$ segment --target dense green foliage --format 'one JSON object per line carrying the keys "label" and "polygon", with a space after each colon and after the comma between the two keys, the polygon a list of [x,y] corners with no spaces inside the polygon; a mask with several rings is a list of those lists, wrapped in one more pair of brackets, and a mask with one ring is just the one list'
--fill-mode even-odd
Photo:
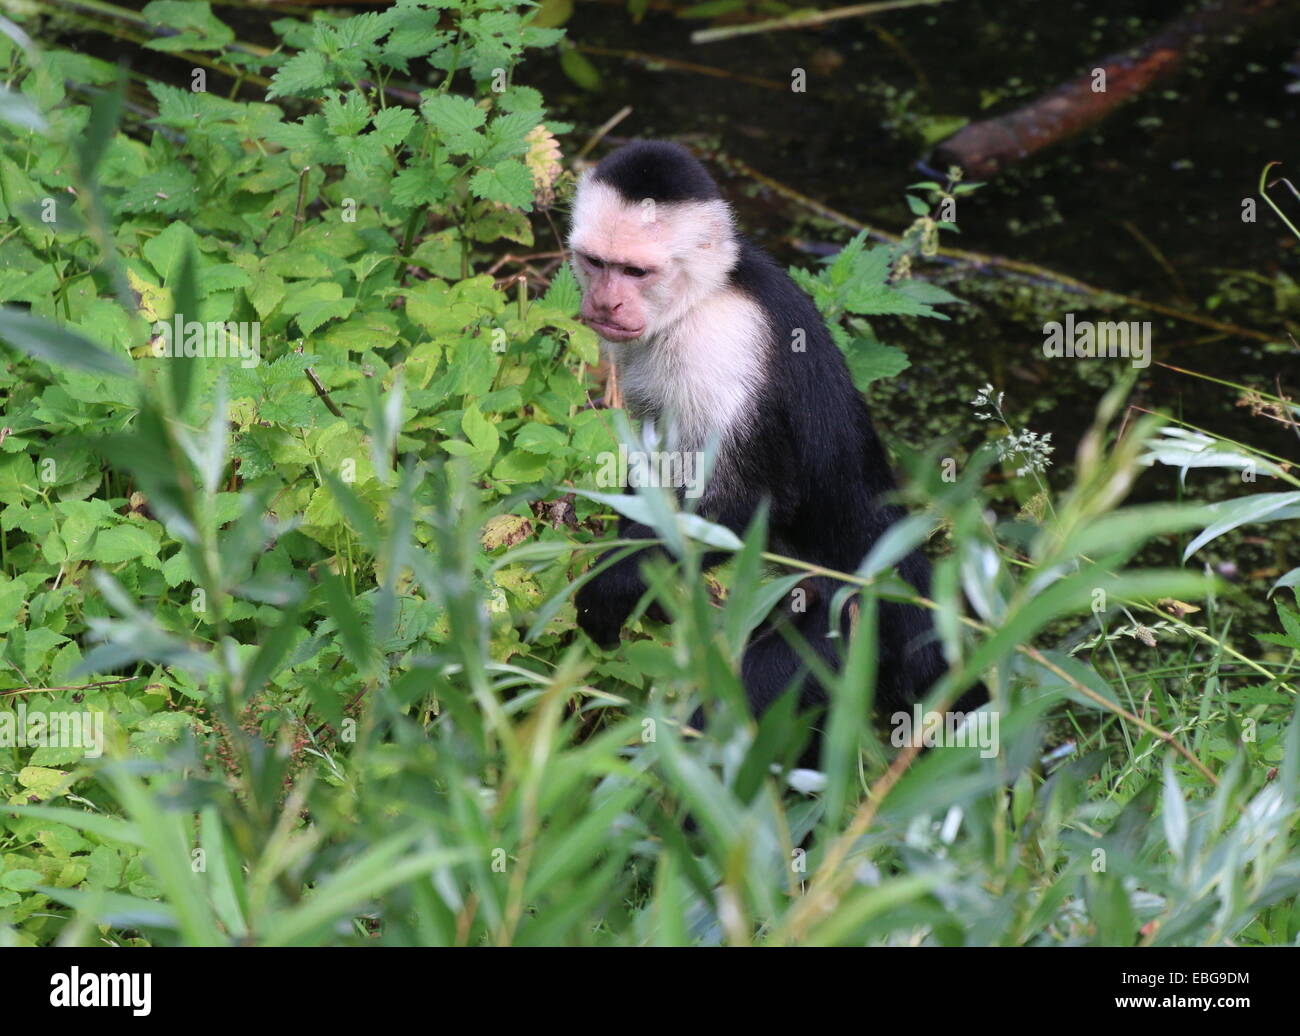
{"label": "dense green foliage", "polygon": [[[156,49],[210,54],[241,74],[272,73],[262,104],[150,81],[143,115],[110,65],[64,49],[35,47],[10,23],[0,38],[0,302],[0,710],[103,716],[103,757],[77,746],[0,745],[0,941],[190,943],[1128,943],[1292,942],[1300,931],[1300,724],[1294,719],[1300,623],[1287,576],[1276,589],[1280,635],[1234,647],[1214,582],[1195,568],[1139,569],[1130,560],[1148,540],[1196,534],[1185,554],[1247,521],[1296,520],[1297,492],[1258,492],[1223,505],[1123,506],[1144,464],[1240,469],[1300,486],[1287,469],[1240,446],[1145,423],[1116,434],[1126,383],[1104,398],[1064,494],[1034,485],[1048,449],[1013,429],[954,473],[941,448],[906,461],[915,512],[844,583],[859,590],[863,618],[836,690],[820,771],[789,771],[806,733],[786,703],[753,722],[733,671],[746,636],[801,575],[800,566],[765,552],[758,524],[742,542],[652,490],[621,497],[596,491],[597,458],[631,433],[616,415],[589,406],[596,339],[576,321],[578,287],[563,265],[546,286],[492,278],[492,259],[547,232],[570,179],[540,94],[511,80],[527,49],[561,44],[510,0],[405,0],[382,12],[275,22],[282,50],[254,56],[204,4],[156,0],[144,12]],[[947,702],[983,678],[1000,721],[997,751],[897,749],[870,714],[876,601],[910,594],[890,566],[942,527],[932,602],[954,668],[933,699]],[[945,186],[924,183],[912,199],[918,227],[894,248],[855,240],[817,273],[795,272],[829,320],[862,388],[905,369],[906,355],[876,338],[868,318],[889,313],[939,319],[950,294],[900,273],[928,252]],[[654,525],[681,560],[649,573],[674,624],[636,623],[619,650],[601,653],[575,631],[570,598],[614,509]],[[182,320],[257,326],[256,355],[159,357],[155,346]],[[993,521],[982,481],[995,464],[1032,487],[1033,507]],[[699,573],[700,544],[737,551],[718,581]],[[1157,648],[1139,671],[1113,650],[1123,636]],[[1069,725],[1072,747],[1047,757],[1044,732]],[[705,737],[683,727],[698,702],[714,716]],[[387,84],[416,74],[432,85],[417,94]]]}

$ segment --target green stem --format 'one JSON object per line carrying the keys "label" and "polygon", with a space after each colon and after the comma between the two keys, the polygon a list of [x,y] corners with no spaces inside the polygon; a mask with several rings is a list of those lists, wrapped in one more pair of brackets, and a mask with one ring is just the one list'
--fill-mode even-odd
{"label": "green stem", "polygon": [[[1261,196],[1290,230],[1296,238],[1300,240],[1300,231],[1273,201],[1265,189],[1282,181],[1276,180],[1271,183],[1266,182],[1269,170],[1282,163],[1274,161],[1267,164],[1261,173],[1259,184],[1259,192]],[[1287,187],[1291,187],[1292,193],[1297,193],[1288,181]]]}
{"label": "green stem", "polygon": [[410,257],[415,236],[428,209],[428,204],[424,203],[417,207],[408,219],[404,232],[401,249],[402,256],[406,258]]}
{"label": "green stem", "polygon": [[305,209],[308,177],[311,167],[306,165],[300,173],[296,206],[290,234],[290,242],[294,239],[304,222],[305,218]]}

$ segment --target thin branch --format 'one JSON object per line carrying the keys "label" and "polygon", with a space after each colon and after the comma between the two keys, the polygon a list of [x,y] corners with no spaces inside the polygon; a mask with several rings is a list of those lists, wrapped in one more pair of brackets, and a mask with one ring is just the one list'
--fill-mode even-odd
{"label": "thin branch", "polygon": [[144,677],[135,676],[109,679],[87,683],[82,685],[71,685],[44,687],[27,687],[0,691],[0,697],[5,697],[31,693],[48,693],[72,691],[79,691],[134,682],[144,679]]}
{"label": "thin branch", "polygon": [[597,129],[577,153],[574,158],[575,163],[580,161],[586,157],[612,129],[633,112],[632,106],[624,106]]}
{"label": "thin branch", "polygon": [[304,372],[324,404],[333,415],[342,418],[346,416],[334,402],[312,367],[308,366]]}
{"label": "thin branch", "polygon": [[702,30],[692,33],[691,42],[696,44],[712,42],[765,32],[816,27],[833,21],[922,6],[936,6],[949,0],[879,0],[879,2],[865,3],[822,11],[801,12],[779,18],[739,25],[725,26]]}
{"label": "thin branch", "polygon": [[789,89],[788,84],[754,75],[638,51],[583,44],[577,44],[576,49],[581,52],[599,56],[614,57],[652,67],[659,66],[674,70],[740,82],[774,91],[784,91]]}

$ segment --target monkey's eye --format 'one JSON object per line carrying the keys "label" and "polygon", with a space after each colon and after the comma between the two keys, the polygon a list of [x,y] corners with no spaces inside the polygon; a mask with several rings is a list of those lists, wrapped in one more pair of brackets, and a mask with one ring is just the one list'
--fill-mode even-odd
{"label": "monkey's eye", "polygon": [[626,266],[624,269],[624,273],[628,276],[639,279],[646,276],[649,272],[649,271],[643,268],[632,266]]}
{"label": "monkey's eye", "polygon": [[582,258],[587,264],[597,269],[603,269],[606,265],[604,261],[593,256],[584,254]]}

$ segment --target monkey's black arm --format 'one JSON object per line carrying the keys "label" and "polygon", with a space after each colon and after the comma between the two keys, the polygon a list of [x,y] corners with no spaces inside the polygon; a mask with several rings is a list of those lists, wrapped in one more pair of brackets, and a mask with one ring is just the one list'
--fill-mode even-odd
{"label": "monkey's black arm", "polygon": [[[640,565],[650,551],[660,549],[649,547],[635,550],[611,564],[586,582],[575,594],[574,601],[579,625],[588,636],[601,647],[608,648],[618,644],[622,627],[646,588],[640,574]],[[649,526],[625,518],[620,522],[619,535],[621,539],[656,539],[657,533]],[[601,555],[595,565],[600,566],[628,548],[616,548]]]}
{"label": "monkey's black arm", "polygon": [[[586,582],[575,594],[574,601],[579,625],[595,643],[608,649],[618,643],[621,630],[647,587],[639,572],[642,564],[652,552],[667,553],[657,545],[632,551]],[[758,507],[760,497],[767,487],[758,486],[725,501],[707,517],[742,537]],[[655,539],[659,536],[653,528],[624,517],[619,525],[619,539]],[[707,551],[702,557],[702,567],[706,570],[724,562],[730,555],[727,551]],[[652,602],[646,613],[657,621],[668,622],[668,617],[657,602]],[[596,564],[600,566],[628,547],[620,547],[602,554]]]}

